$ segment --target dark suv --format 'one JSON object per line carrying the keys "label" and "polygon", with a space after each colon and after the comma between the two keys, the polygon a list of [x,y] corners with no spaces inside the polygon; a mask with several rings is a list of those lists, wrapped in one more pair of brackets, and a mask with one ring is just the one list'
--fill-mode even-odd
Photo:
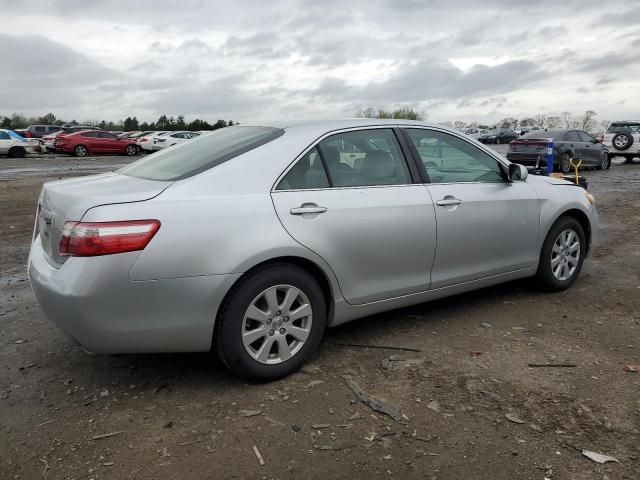
{"label": "dark suv", "polygon": [[26,129],[20,131],[21,135],[27,138],[41,138],[46,135],[50,135],[51,134],[60,131],[64,127],[53,125],[31,125]]}

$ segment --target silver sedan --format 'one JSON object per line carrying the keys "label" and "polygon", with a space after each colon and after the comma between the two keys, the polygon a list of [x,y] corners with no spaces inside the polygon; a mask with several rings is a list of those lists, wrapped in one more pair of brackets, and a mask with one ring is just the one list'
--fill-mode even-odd
{"label": "silver sedan", "polygon": [[105,353],[215,351],[229,368],[246,377],[262,380],[278,378],[298,369],[316,350],[326,328],[368,315],[530,276],[548,291],[566,290],[577,278],[584,260],[598,239],[598,218],[594,198],[583,189],[560,179],[527,175],[527,171],[460,132],[435,125],[399,120],[340,120],[224,128],[132,163],[116,172],[47,183],[41,191],[28,267],[31,285],[45,313],[59,328],[90,351]]}

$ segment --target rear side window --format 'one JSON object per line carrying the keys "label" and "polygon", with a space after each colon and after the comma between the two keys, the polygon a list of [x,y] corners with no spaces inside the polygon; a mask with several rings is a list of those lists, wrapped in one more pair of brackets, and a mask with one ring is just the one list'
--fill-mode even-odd
{"label": "rear side window", "polygon": [[119,173],[135,177],[163,181],[176,181],[200,173],[274,140],[284,134],[284,130],[280,129],[267,127],[234,126],[219,129],[210,134],[197,138],[190,142],[184,142],[169,149],[163,150],[120,169]]}
{"label": "rear side window", "polygon": [[316,147],[314,147],[297,162],[289,171],[278,185],[276,190],[295,190],[306,189],[329,188],[329,182],[321,159]]}
{"label": "rear side window", "polygon": [[46,127],[42,126],[36,126],[34,130],[36,131],[34,132],[40,132],[38,133],[44,132],[46,131]]}
{"label": "rear side window", "polygon": [[612,123],[607,129],[606,133],[623,133],[636,134],[640,133],[640,122],[638,123]]}
{"label": "rear side window", "polygon": [[4,132],[0,132],[0,140],[10,140],[10,135]]}

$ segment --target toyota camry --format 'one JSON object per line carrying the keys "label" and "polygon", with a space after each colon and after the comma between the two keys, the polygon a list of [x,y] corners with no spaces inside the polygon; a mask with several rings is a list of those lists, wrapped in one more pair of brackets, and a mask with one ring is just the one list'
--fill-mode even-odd
{"label": "toyota camry", "polygon": [[295,371],[315,352],[326,328],[366,316],[529,276],[547,291],[566,290],[576,279],[586,257],[598,240],[598,220],[594,197],[582,188],[564,180],[527,174],[527,170],[456,130],[420,122],[360,119],[227,127],[137,161],[111,173],[45,183],[39,198],[35,228],[28,264],[30,282],[43,311],[61,330],[91,352],[110,353],[214,351],[232,371],[255,380],[275,379]]}

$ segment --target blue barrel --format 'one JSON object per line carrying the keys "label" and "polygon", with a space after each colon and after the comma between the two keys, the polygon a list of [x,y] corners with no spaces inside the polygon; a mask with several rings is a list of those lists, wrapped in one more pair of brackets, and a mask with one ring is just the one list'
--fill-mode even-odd
{"label": "blue barrel", "polygon": [[554,172],[553,171],[554,155],[553,138],[547,138],[547,148],[546,157],[547,171],[547,175],[549,175]]}

